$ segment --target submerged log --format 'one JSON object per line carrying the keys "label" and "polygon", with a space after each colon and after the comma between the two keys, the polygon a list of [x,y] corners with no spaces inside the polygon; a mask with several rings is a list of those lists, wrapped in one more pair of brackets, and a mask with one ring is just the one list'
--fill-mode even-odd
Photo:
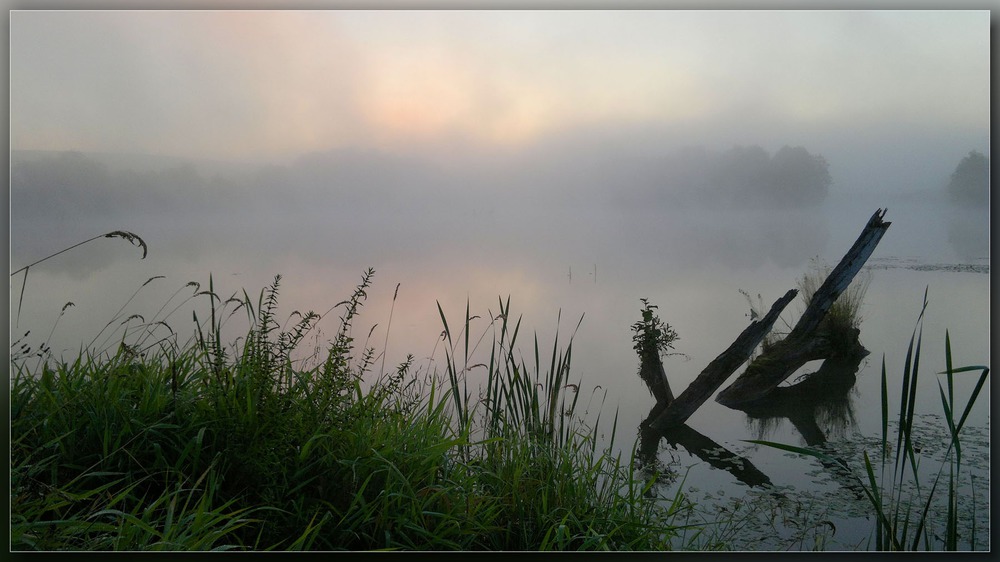
{"label": "submerged log", "polygon": [[663,433],[672,428],[681,426],[725,381],[748,357],[770,330],[780,314],[797,294],[797,290],[792,289],[774,303],[768,313],[762,318],[751,323],[726,350],[710,363],[688,387],[664,408],[649,425]]}
{"label": "submerged log", "polygon": [[818,329],[832,305],[850,284],[872,253],[891,223],[882,220],[886,211],[880,208],[872,216],[856,242],[815,292],[806,310],[785,339],[777,343],[754,360],[733,384],[722,391],[715,399],[719,403],[732,408],[763,398],[798,369],[810,361],[835,356],[838,351],[830,344],[829,337]]}

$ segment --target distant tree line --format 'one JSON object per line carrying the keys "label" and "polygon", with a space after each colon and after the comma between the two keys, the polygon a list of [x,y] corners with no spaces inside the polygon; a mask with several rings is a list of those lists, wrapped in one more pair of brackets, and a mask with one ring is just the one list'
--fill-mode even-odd
{"label": "distant tree line", "polygon": [[620,200],[642,205],[668,204],[677,200],[698,201],[711,206],[741,206],[781,208],[818,206],[827,196],[832,179],[826,159],[800,146],[785,146],[772,155],[762,147],[755,145],[745,146],[739,145],[725,151],[713,151],[703,147],[685,147],[667,154],[659,167],[659,179],[652,185],[624,187]]}
{"label": "distant tree line", "polygon": [[955,170],[951,175],[947,190],[952,200],[960,204],[983,205],[989,204],[989,158],[974,149],[960,161]]}
{"label": "distant tree line", "polygon": [[821,203],[827,196],[831,178],[826,160],[820,155],[813,155],[804,148],[784,146],[772,156],[759,146],[737,146],[722,154],[720,166],[714,175],[718,187],[738,201],[750,203],[756,202],[785,207],[815,206]]}

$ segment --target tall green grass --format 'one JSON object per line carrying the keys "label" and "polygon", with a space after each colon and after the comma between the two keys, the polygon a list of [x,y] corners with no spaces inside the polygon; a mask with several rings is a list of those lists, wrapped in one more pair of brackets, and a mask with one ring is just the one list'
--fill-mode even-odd
{"label": "tall green grass", "polygon": [[[881,445],[875,463],[867,452],[863,453],[864,470],[860,473],[851,470],[847,462],[824,451],[758,440],[752,442],[777,448],[835,463],[847,469],[863,490],[874,514],[873,545],[876,550],[896,551],[905,550],[958,550],[960,546],[973,550],[977,547],[975,503],[972,513],[960,513],[958,500],[962,471],[961,432],[990,372],[987,366],[954,367],[952,360],[950,333],[945,334],[945,370],[936,374],[945,376],[944,382],[938,379],[943,416],[948,428],[949,439],[943,461],[929,483],[921,478],[919,450],[914,437],[914,420],[920,364],[924,312],[927,306],[927,292],[904,360],[900,392],[900,406],[895,425],[895,435],[891,435],[886,366],[884,357],[881,372]],[[965,403],[956,408],[955,376],[962,373],[979,373],[975,385]],[[940,500],[939,486],[944,487],[946,510],[943,520],[933,517],[932,505]],[[971,531],[966,543],[960,545],[959,527],[962,517],[969,517]]]}
{"label": "tall green grass", "polygon": [[[183,343],[168,322],[180,290],[150,319],[116,316],[95,339],[96,349],[87,349],[71,362],[31,355],[13,356],[11,367],[11,550],[662,550],[674,533],[672,508],[646,496],[653,482],[633,478],[634,455],[625,459],[596,444],[596,427],[585,426],[576,415],[581,382],[569,382],[573,338],[562,348],[558,335],[545,362],[536,337],[532,363],[518,358],[518,321],[512,324],[509,298],[487,328],[494,336],[488,364],[472,365],[469,305],[459,334],[454,334],[442,310],[447,367],[445,372],[414,372],[412,355],[395,368],[378,368],[373,348],[357,346],[350,327],[366,301],[374,270],[367,270],[351,296],[323,314],[294,312],[284,324],[277,321],[280,276],[255,299],[245,292],[223,299],[210,276],[207,290],[198,285],[181,303],[202,303],[191,317],[193,336]],[[321,360],[308,369],[293,353],[324,316],[339,309],[340,326]],[[230,342],[228,322],[243,313],[250,328]],[[485,386],[470,387],[466,377],[472,369],[487,369]]]}
{"label": "tall green grass", "polygon": [[[493,336],[487,363],[470,364],[470,337],[472,317],[467,304],[463,326],[455,335],[439,305],[444,331],[451,414],[457,422],[457,437],[463,442],[454,461],[475,471],[478,491],[496,500],[495,509],[502,533],[494,537],[491,549],[660,550],[669,548],[669,541],[677,532],[672,522],[683,504],[683,497],[664,504],[650,494],[656,479],[639,478],[634,447],[627,458],[613,452],[618,420],[617,411],[610,427],[611,441],[604,447],[597,446],[601,415],[589,427],[577,416],[583,384],[570,378],[573,335],[561,350],[557,334],[546,363],[536,335],[527,360],[517,353],[521,319],[513,320],[509,299],[500,301],[487,329]],[[474,369],[486,369],[485,382],[478,397],[469,395],[466,376]]]}

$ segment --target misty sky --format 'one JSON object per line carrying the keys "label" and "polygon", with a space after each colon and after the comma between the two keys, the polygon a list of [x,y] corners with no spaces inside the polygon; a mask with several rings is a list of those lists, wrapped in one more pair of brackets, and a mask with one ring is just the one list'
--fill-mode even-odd
{"label": "misty sky", "polygon": [[[989,11],[722,11],[398,11],[212,12],[128,11],[44,12],[11,12],[10,104],[11,148],[140,153],[242,161],[284,161],[304,153],[348,147],[422,151],[447,156],[454,149],[486,153],[530,147],[583,130],[665,130],[687,143],[760,143],[772,151],[786,143],[824,152],[874,136],[882,142],[894,135],[989,139]],[[948,157],[950,162],[975,147],[964,144]]]}

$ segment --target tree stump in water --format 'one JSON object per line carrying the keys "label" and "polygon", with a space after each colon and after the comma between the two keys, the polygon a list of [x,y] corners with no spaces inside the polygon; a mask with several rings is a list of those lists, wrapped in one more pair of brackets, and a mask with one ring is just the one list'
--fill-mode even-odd
{"label": "tree stump in water", "polygon": [[820,329],[827,314],[834,302],[845,291],[872,253],[891,223],[882,220],[886,211],[879,209],[871,218],[855,243],[813,295],[807,308],[787,337],[756,358],[732,385],[720,392],[716,399],[718,403],[732,407],[762,398],[809,361],[834,357],[842,350],[851,353],[849,342],[842,341],[837,345],[832,345],[830,333]]}
{"label": "tree stump in water", "polygon": [[675,399],[669,385],[662,362],[656,349],[651,349],[645,348],[640,351],[640,369],[639,376],[647,385],[657,404],[668,404]]}
{"label": "tree stump in water", "polygon": [[[838,356],[840,342],[832,341],[831,334],[823,327],[823,321],[834,302],[845,291],[872,253],[891,223],[882,220],[886,211],[880,208],[871,217],[857,240],[813,295],[806,310],[786,338],[771,346],[751,363],[734,383],[719,393],[716,401],[731,408],[756,401],[766,396],[800,367],[813,360]],[[658,355],[653,362],[649,352],[640,352],[640,371],[657,400],[657,416],[648,424],[661,432],[681,426],[750,356],[769,331],[780,314],[797,293],[793,288],[776,301],[764,317],[750,324],[729,347],[707,366],[683,393],[672,400],[666,377],[662,377],[666,391],[653,385],[662,369]]]}

